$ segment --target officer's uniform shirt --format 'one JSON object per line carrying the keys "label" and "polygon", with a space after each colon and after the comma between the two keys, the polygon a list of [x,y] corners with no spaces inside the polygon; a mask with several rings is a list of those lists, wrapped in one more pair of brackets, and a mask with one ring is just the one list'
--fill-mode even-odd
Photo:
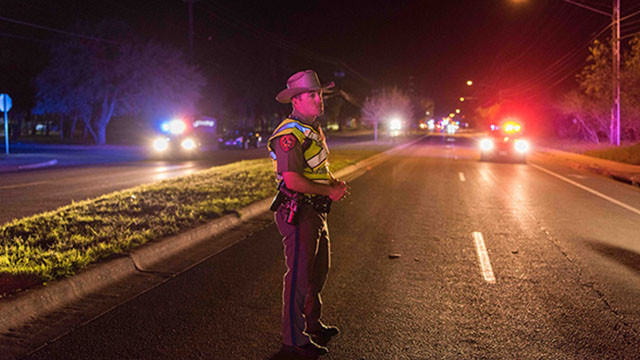
{"label": "officer's uniform shirt", "polygon": [[[279,174],[286,172],[294,172],[302,174],[306,165],[301,144],[293,134],[286,134],[273,139],[271,144],[276,156],[277,172]],[[319,129],[320,123],[318,120],[311,122],[294,110],[294,112],[288,117],[302,122],[302,123],[313,126],[315,129]]]}

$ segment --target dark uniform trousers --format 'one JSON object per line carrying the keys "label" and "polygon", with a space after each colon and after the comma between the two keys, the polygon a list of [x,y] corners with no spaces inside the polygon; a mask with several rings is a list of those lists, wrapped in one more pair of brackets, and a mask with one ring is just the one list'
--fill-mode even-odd
{"label": "dark uniform trousers", "polygon": [[326,214],[316,212],[309,204],[302,204],[298,219],[298,224],[294,226],[285,222],[288,210],[285,206],[281,206],[275,213],[275,220],[279,231],[283,237],[285,259],[287,270],[284,276],[282,321],[283,345],[303,345],[310,342],[308,336],[304,334],[305,329],[310,332],[319,331],[321,326],[320,320],[322,303],[320,293],[325,283],[330,265],[330,245]]}

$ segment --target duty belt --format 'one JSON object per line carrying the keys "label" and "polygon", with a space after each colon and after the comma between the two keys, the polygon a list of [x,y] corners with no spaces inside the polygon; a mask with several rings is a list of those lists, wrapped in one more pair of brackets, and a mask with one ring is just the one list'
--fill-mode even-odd
{"label": "duty belt", "polygon": [[[310,205],[316,212],[328,214],[330,212],[332,200],[328,196],[316,195],[308,195],[306,196],[301,196],[297,199],[299,203]],[[281,205],[283,205],[286,207],[290,206],[292,198],[286,197],[283,200]]]}
{"label": "duty belt", "polygon": [[278,186],[278,192],[271,203],[270,210],[272,211],[276,211],[282,207],[283,208],[288,209],[287,219],[287,223],[292,224],[297,224],[298,220],[299,209],[302,204],[308,204],[318,213],[328,214],[330,211],[332,201],[328,196],[316,195],[307,195],[289,190],[286,186],[283,180],[281,180]]}
{"label": "duty belt", "polygon": [[327,196],[317,195],[312,196],[302,196],[304,202],[310,205],[319,213],[323,213],[327,214],[330,212],[332,200]]}

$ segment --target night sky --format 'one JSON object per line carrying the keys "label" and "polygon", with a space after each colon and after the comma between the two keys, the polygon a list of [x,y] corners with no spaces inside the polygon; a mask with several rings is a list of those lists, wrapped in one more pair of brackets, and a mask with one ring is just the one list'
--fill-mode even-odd
{"label": "night sky", "polygon": [[[331,80],[336,71],[344,71],[354,94],[364,97],[371,88],[390,85],[409,87],[409,78],[413,75],[416,93],[434,98],[438,113],[451,111],[460,96],[477,96],[484,105],[495,99],[499,89],[509,96],[543,102],[573,86],[575,73],[585,64],[589,41],[610,23],[608,17],[557,0],[486,0],[430,1],[316,1],[310,0],[291,2],[234,0],[230,1],[199,0],[195,4],[195,51],[198,64],[209,78],[220,80],[219,84],[234,84],[234,74],[241,74],[242,57],[261,57],[261,51],[278,52],[284,57],[296,57],[289,65],[317,69],[324,80]],[[47,61],[43,45],[62,35],[35,26],[65,30],[78,21],[95,22],[105,18],[121,19],[141,34],[181,48],[187,49],[187,4],[181,0],[97,1],[81,0],[0,0],[0,36],[3,72],[0,86],[20,99],[29,97],[31,80]],[[623,22],[623,36],[640,30],[640,14]],[[640,10],[639,1],[622,0],[622,16]],[[611,1],[583,0],[585,4],[611,13]],[[273,85],[275,89],[282,87],[288,74],[284,68],[276,77],[280,82]],[[476,85],[471,89],[464,84],[467,79],[473,79]],[[30,26],[14,23],[10,20],[26,21]],[[605,31],[599,38],[604,39],[611,31]]]}

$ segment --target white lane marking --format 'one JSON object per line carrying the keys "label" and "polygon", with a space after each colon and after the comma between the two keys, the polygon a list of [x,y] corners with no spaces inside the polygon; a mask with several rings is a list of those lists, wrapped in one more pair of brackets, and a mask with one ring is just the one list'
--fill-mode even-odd
{"label": "white lane marking", "polygon": [[584,190],[602,198],[610,202],[628,210],[639,215],[640,215],[640,210],[633,207],[592,189],[585,186],[569,179],[561,175],[555,173],[540,166],[530,163],[529,165],[541,171],[545,172],[566,182]]}
{"label": "white lane marking", "polygon": [[476,248],[478,255],[479,263],[481,268],[482,274],[485,280],[490,283],[496,283],[496,279],[494,275],[488,254],[484,241],[482,234],[479,232],[473,232],[473,236],[475,241]]}
{"label": "white lane marking", "polygon": [[586,179],[587,177],[583,175],[575,174],[569,174],[571,175],[567,175],[573,178],[580,179]]}
{"label": "white lane marking", "polygon": [[49,181],[40,181],[36,182],[33,182],[20,184],[10,185],[0,186],[0,189],[11,189],[16,188],[33,186],[43,184],[51,182]]}
{"label": "white lane marking", "polygon": [[465,182],[466,180],[464,174],[461,172],[458,173],[460,181]]}

